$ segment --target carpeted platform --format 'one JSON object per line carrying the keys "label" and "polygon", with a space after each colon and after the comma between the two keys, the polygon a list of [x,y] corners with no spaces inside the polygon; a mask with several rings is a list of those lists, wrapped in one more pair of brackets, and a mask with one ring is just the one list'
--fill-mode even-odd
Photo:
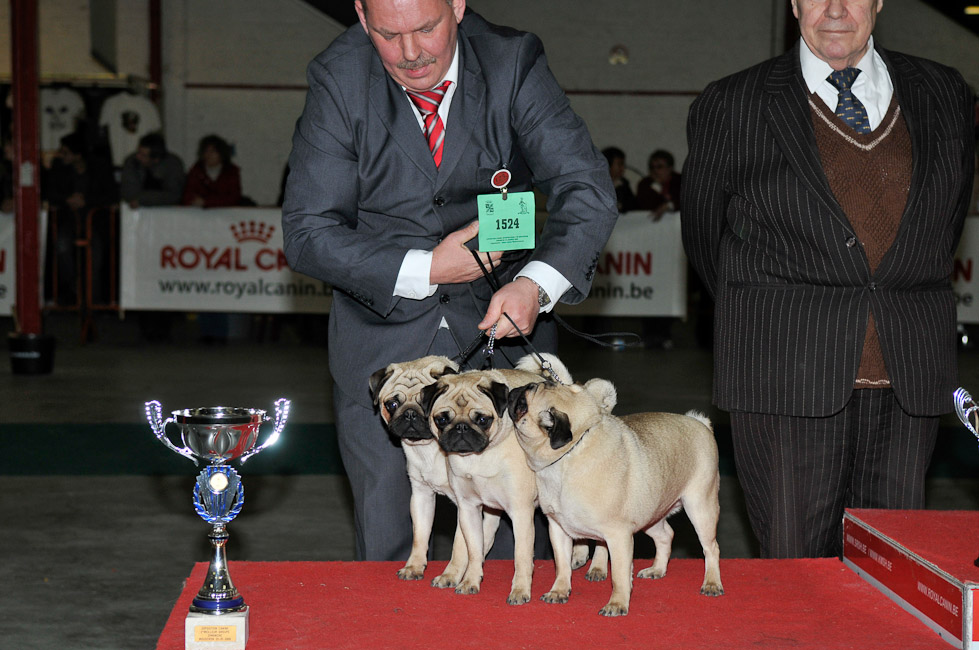
{"label": "carpeted platform", "polygon": [[902,510],[849,509],[850,514],[901,545],[909,551],[949,573],[960,581],[979,583],[979,569],[973,562],[979,553],[979,539],[975,536],[979,528],[979,513],[972,511],[924,511]]}
{"label": "carpeted platform", "polygon": [[[704,570],[703,560],[673,560],[666,577],[658,581],[635,579],[630,612],[625,618],[603,618],[597,613],[610,596],[611,582],[591,583],[584,579],[584,568],[575,572],[571,600],[565,605],[548,605],[538,600],[516,608],[505,603],[512,576],[512,561],[488,561],[481,594],[465,597],[428,585],[446,563],[431,563],[422,582],[402,582],[394,576],[401,563],[230,562],[231,576],[251,608],[248,650],[307,650],[329,648],[677,648],[875,648],[880,649],[949,648],[948,644],[836,560],[730,560],[722,560],[721,572],[726,594],[716,599],[699,595]],[[201,585],[207,566],[196,564],[156,646],[161,650],[183,649],[184,620],[188,606]],[[548,589],[555,574],[551,562],[536,561],[533,593],[536,598]]]}

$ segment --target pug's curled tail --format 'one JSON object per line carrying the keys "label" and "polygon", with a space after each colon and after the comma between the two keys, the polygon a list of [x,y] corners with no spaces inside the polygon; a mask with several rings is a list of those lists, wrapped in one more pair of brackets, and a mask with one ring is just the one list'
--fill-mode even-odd
{"label": "pug's curled tail", "polygon": [[[551,370],[554,374],[559,382],[565,385],[569,385],[573,383],[573,379],[567,368],[559,358],[553,354],[549,353],[541,353],[541,357],[549,364]],[[544,372],[540,358],[532,353],[521,358],[514,368],[543,376],[547,379],[554,379],[554,377],[549,376]]]}
{"label": "pug's curled tail", "polygon": [[707,428],[713,432],[712,424],[709,418],[703,413],[699,411],[695,410],[689,410],[685,415],[694,419],[704,424]]}

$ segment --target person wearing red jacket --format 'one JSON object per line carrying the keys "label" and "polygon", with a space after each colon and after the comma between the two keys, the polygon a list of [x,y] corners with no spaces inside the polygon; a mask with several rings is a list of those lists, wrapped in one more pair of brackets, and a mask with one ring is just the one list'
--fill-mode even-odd
{"label": "person wearing red jacket", "polygon": [[240,205],[242,197],[239,167],[231,163],[231,147],[224,139],[216,135],[209,135],[202,138],[199,143],[197,161],[187,175],[181,204],[208,208],[217,207],[227,207]]}

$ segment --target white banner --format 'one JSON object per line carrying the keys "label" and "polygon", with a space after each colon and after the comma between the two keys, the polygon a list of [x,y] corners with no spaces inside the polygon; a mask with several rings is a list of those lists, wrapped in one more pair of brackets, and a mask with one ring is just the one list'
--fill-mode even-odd
{"label": "white banner", "polygon": [[331,290],[326,284],[290,270],[282,252],[281,213],[278,209],[248,208],[205,209],[189,207],[171,207],[130,209],[123,205],[120,215],[120,304],[123,309],[145,309],[268,313],[327,313],[331,303]]}
{"label": "white banner", "polygon": [[647,211],[633,211],[621,215],[607,244],[598,261],[596,272],[588,299],[577,305],[559,305],[558,312],[564,314],[605,315],[612,316],[668,316],[685,317],[687,312],[687,261],[682,247],[679,212],[666,213],[660,220],[654,222]]}
{"label": "white banner", "polygon": [[979,271],[976,267],[976,259],[979,255],[979,216],[971,216],[966,218],[961,240],[954,261],[952,284],[956,300],[958,321],[964,323],[979,323]]}
{"label": "white banner", "polygon": [[[11,316],[13,307],[16,302],[16,241],[15,214],[0,212],[0,316]],[[43,275],[46,234],[47,214],[43,209],[39,215],[38,223],[40,248],[39,253],[39,296],[43,302]]]}

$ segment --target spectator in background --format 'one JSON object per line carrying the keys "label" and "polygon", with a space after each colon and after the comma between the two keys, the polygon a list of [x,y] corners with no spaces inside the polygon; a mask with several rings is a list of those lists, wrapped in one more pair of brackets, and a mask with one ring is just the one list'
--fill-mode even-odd
{"label": "spectator in background", "polygon": [[[158,206],[179,205],[183,192],[185,176],[183,163],[179,157],[167,151],[164,138],[158,133],[150,133],[140,138],[137,151],[126,158],[121,173],[121,198],[132,208]],[[169,341],[173,316],[171,312],[139,311],[138,320],[141,334],[148,342]]]}
{"label": "spectator in background", "polygon": [[150,133],[141,138],[136,152],[126,158],[121,173],[121,197],[130,207],[179,205],[183,194],[185,177],[183,161],[177,156],[167,151],[163,136],[158,133]]}
{"label": "spectator in background", "polygon": [[666,150],[658,149],[651,154],[648,161],[648,176],[641,180],[637,187],[636,202],[637,209],[650,210],[658,220],[665,211],[679,211],[681,207],[681,174],[674,172],[674,156]]}
{"label": "spectator in background", "polygon": [[616,194],[617,208],[620,213],[626,212],[635,208],[635,197],[624,175],[626,168],[626,160],[625,153],[620,149],[616,147],[607,147],[601,151],[608,162],[610,174]]}
{"label": "spectator in background", "polygon": [[[51,283],[57,282],[57,296],[59,304],[74,304],[78,297],[77,248],[76,241],[89,235],[86,231],[85,218],[90,210],[110,206],[119,199],[111,167],[107,162],[90,156],[85,136],[80,130],[62,137],[49,167],[42,172],[41,186],[42,198],[47,204],[56,236],[53,255],[57,257],[57,278],[53,277],[52,255],[48,256],[48,276]],[[97,294],[102,294],[102,279],[108,261],[106,257],[108,232],[107,220],[93,220],[93,230],[90,241],[92,248],[93,273],[97,279],[92,282]]]}
{"label": "spectator in background", "polygon": [[241,204],[242,194],[239,168],[231,162],[231,146],[222,137],[212,134],[202,138],[199,143],[196,162],[188,172],[181,202],[184,205],[208,208],[237,206]]}

